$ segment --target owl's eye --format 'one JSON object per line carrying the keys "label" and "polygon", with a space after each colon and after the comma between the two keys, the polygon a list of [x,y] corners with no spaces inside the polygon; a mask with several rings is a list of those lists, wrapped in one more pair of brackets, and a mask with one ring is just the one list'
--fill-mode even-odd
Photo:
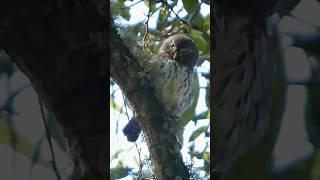
{"label": "owl's eye", "polygon": [[174,42],[172,45],[171,43],[171,48],[174,48],[175,46]]}

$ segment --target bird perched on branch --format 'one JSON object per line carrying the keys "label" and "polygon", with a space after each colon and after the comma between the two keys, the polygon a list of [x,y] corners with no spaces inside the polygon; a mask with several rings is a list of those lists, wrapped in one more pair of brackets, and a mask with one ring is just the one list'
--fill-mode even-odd
{"label": "bird perched on branch", "polygon": [[[147,76],[150,80],[155,89],[157,98],[162,102],[165,111],[169,117],[168,125],[173,128],[175,123],[176,124],[186,110],[192,105],[195,94],[195,72],[194,68],[196,65],[199,58],[198,50],[191,38],[181,34],[171,36],[163,41],[158,53],[153,56],[150,60],[146,62],[144,68]],[[136,141],[141,131],[137,122],[134,117],[126,126],[123,130],[129,141],[133,142]]]}

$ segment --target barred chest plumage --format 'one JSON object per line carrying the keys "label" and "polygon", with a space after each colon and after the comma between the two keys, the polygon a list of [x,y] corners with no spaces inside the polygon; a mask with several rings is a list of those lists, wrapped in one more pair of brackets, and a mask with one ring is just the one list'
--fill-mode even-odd
{"label": "barred chest plumage", "polygon": [[148,73],[148,76],[155,88],[157,96],[164,106],[165,110],[171,115],[176,117],[179,119],[188,108],[190,107],[194,100],[195,88],[195,72],[189,68],[180,64],[176,61],[157,55],[152,58],[149,64],[149,67],[152,67]]}
{"label": "barred chest plumage", "polygon": [[271,112],[273,80],[274,75],[272,48],[266,22],[259,24],[255,23],[251,18],[228,14],[222,17],[220,31],[217,36],[214,54],[217,60],[214,65],[215,70],[213,90],[214,102],[214,142],[214,161],[213,166],[215,171],[227,171],[233,163],[262,137],[267,127]]}

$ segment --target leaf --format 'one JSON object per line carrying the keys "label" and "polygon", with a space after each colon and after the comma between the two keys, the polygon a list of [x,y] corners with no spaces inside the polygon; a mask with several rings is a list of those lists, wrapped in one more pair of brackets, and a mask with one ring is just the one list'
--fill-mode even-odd
{"label": "leaf", "polygon": [[203,155],[203,154],[204,153],[195,151],[191,153],[193,154],[192,155],[198,159],[202,159]]}
{"label": "leaf", "polygon": [[199,29],[197,30],[203,31],[204,19],[202,16],[195,16],[192,22],[192,27],[195,29]]}
{"label": "leaf", "polygon": [[169,10],[167,6],[165,7],[160,9],[159,16],[157,23],[157,27],[160,29],[163,29],[163,27],[166,23],[167,19],[169,15]]}
{"label": "leaf", "polygon": [[194,124],[196,124],[198,120],[203,119],[204,119],[208,118],[209,110],[203,112],[199,114],[198,114],[192,118],[192,121],[196,123]]}
{"label": "leaf", "polygon": [[144,0],[145,5],[150,9],[150,3],[151,5],[151,9],[152,15],[156,10],[156,4],[154,0],[148,1],[150,0]]}
{"label": "leaf", "polygon": [[207,107],[210,107],[210,84],[209,82],[206,88],[205,100],[206,102]]}
{"label": "leaf", "polygon": [[209,125],[205,125],[207,126],[202,126],[195,130],[191,135],[189,139],[189,143],[191,141],[193,141],[203,133],[207,131],[209,127]]}
{"label": "leaf", "polygon": [[209,162],[210,158],[210,153],[206,151],[202,154],[204,155],[202,156],[204,160],[208,160]]}
{"label": "leaf", "polygon": [[195,11],[198,4],[198,0],[182,0],[183,4],[183,5],[185,9],[188,13],[189,15]]}
{"label": "leaf", "polygon": [[[210,15],[209,15],[205,17],[204,20],[203,24],[203,28],[205,32],[208,31],[210,31],[210,23],[211,25],[210,20]],[[210,35],[209,33],[208,35]]]}
{"label": "leaf", "polygon": [[184,131],[184,128],[179,128],[177,133],[177,137],[181,145],[183,145],[184,141],[183,135]]}
{"label": "leaf", "polygon": [[311,177],[314,177],[316,179],[320,177],[320,151],[318,151],[320,150],[316,151],[314,157],[315,155],[314,159],[314,163],[312,168],[311,169],[311,173],[310,171]]}
{"label": "leaf", "polygon": [[204,167],[203,168],[206,173],[207,177],[210,173],[210,160],[205,160],[204,163]]}
{"label": "leaf", "polygon": [[192,38],[200,51],[200,55],[203,54],[207,54],[209,51],[208,41],[204,39],[203,34],[202,32],[192,28],[190,31],[191,38]]}
{"label": "leaf", "polygon": [[110,179],[120,179],[125,177],[128,176],[132,169],[133,168],[128,168],[126,165],[125,167],[121,161],[120,161],[115,168],[110,169]]}
{"label": "leaf", "polygon": [[121,106],[118,105],[114,100],[110,99],[110,107],[115,110],[121,112],[122,110]]}
{"label": "leaf", "polygon": [[125,149],[121,149],[119,150],[115,153],[112,155],[111,160],[114,160],[118,158],[119,154],[120,154],[125,151],[123,150]]}
{"label": "leaf", "polygon": [[129,21],[130,18],[129,9],[126,8],[122,8],[120,11],[120,16],[122,16],[125,20]]}
{"label": "leaf", "polygon": [[5,144],[10,146],[11,148],[12,146],[10,136],[11,135],[13,135],[15,138],[15,151],[23,154],[36,162],[41,164],[47,167],[51,166],[50,165],[46,159],[46,158],[40,155],[36,158],[35,157],[36,149],[36,145],[35,145],[31,143],[24,137],[16,131],[11,132],[9,131],[13,129],[10,129],[8,124],[4,119],[0,119],[0,144]]}

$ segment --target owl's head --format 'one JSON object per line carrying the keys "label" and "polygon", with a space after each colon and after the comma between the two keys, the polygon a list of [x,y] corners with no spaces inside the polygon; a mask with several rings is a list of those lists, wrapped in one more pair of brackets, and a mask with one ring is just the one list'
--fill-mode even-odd
{"label": "owl's head", "polygon": [[161,46],[159,50],[160,53],[164,53],[168,55],[169,58],[176,61],[182,65],[189,67],[191,70],[195,66],[199,58],[199,55],[198,50],[193,40],[186,36],[181,34],[177,34],[179,35],[175,35],[171,36],[165,40],[164,41]]}

